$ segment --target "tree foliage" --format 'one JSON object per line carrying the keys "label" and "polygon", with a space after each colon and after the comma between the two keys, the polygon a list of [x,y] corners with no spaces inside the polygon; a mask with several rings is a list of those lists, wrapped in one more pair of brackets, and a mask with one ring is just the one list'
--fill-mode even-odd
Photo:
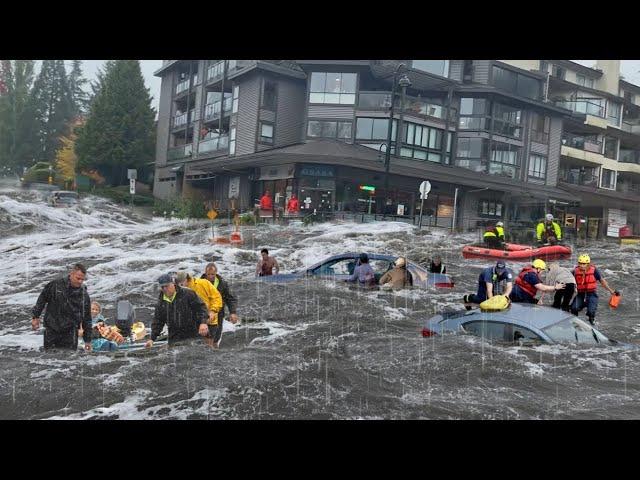
{"label": "tree foliage", "polygon": [[73,116],[76,117],[87,113],[89,105],[89,95],[84,87],[89,81],[83,76],[82,67],[82,61],[78,60],[73,60],[72,69],[68,76],[69,90],[71,96],[71,100],[73,108]]}
{"label": "tree foliage", "polygon": [[81,121],[77,120],[71,130],[69,135],[61,137],[61,148],[57,151],[56,158],[56,169],[57,173],[56,177],[62,179],[65,183],[65,184],[74,182],[77,171],[77,156],[75,152],[75,143],[77,136],[75,132],[75,128],[81,125]]}
{"label": "tree foliage", "polygon": [[100,77],[98,88],[90,108],[90,116],[79,134],[76,144],[79,169],[97,169],[105,176],[111,185],[121,185],[127,183],[127,169],[140,167],[152,161],[154,157],[155,141],[155,131],[154,124],[155,112],[151,105],[151,95],[145,85],[138,60],[107,61],[104,71]]}

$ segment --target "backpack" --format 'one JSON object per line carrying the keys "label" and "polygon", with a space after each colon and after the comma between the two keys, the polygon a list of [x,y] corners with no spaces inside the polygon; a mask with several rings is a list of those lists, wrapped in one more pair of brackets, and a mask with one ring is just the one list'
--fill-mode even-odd
{"label": "backpack", "polygon": [[135,310],[132,304],[127,300],[117,300],[115,324],[118,328],[124,337],[129,337],[131,334],[131,328],[135,320]]}

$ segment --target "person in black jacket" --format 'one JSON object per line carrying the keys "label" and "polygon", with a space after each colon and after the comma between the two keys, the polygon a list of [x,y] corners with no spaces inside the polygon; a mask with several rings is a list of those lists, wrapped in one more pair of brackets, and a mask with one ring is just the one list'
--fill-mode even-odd
{"label": "person in black jacket", "polygon": [[205,268],[205,273],[201,275],[201,278],[208,279],[221,294],[223,301],[223,307],[218,314],[218,320],[217,330],[214,332],[213,337],[214,346],[217,346],[222,335],[225,306],[228,308],[230,314],[229,321],[234,324],[238,322],[239,319],[237,313],[237,299],[231,292],[228,284],[217,272],[217,268],[216,264],[212,262],[207,264]]}
{"label": "person in black jacket", "polygon": [[40,326],[40,316],[46,304],[44,320],[44,349],[63,348],[77,350],[78,346],[78,328],[82,326],[85,349],[91,350],[92,329],[91,310],[91,301],[86,288],[83,284],[86,278],[86,269],[83,265],[78,263],[73,266],[68,276],[47,283],[38,298],[36,304],[32,310],[32,328],[37,331]]}
{"label": "person in black jacket", "polygon": [[150,339],[146,343],[146,347],[151,347],[156,339],[160,334],[166,323],[168,327],[168,343],[171,344],[181,340],[195,338],[199,335],[206,337],[209,331],[207,323],[209,319],[207,307],[197,294],[191,289],[176,285],[175,278],[168,274],[164,274],[157,279],[161,289],[152,322]]}

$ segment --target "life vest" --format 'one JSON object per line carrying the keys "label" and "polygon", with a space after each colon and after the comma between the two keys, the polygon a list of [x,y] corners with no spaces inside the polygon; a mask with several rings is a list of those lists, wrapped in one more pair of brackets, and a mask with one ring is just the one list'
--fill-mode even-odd
{"label": "life vest", "polygon": [[483,238],[493,237],[497,237],[498,235],[498,234],[495,227],[489,227],[485,232]]}
{"label": "life vest", "polygon": [[[537,290],[534,285],[532,285],[524,280],[525,275],[532,272],[537,274],[536,269],[529,267],[524,267],[515,280],[515,284],[519,286],[525,292],[532,297],[535,297],[537,293]],[[540,280],[539,277],[538,275],[538,280]]]}
{"label": "life vest", "polygon": [[579,267],[575,267],[574,274],[576,281],[576,288],[579,293],[591,293],[596,291],[597,287],[597,281],[595,277],[595,271],[596,269],[594,265],[590,265],[586,272]]}

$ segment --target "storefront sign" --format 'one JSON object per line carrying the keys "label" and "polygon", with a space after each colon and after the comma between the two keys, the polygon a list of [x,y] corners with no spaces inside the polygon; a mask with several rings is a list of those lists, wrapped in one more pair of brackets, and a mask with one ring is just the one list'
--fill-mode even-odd
{"label": "storefront sign", "polygon": [[623,210],[615,209],[608,209],[608,215],[607,236],[612,237],[619,237],[619,229],[627,224],[627,212]]}
{"label": "storefront sign", "polygon": [[240,184],[240,178],[239,176],[235,176],[230,179],[229,186],[229,197],[230,199],[234,198],[238,198],[239,194]]}
{"label": "storefront sign", "polygon": [[399,204],[397,208],[397,215],[401,215],[400,216],[404,215],[405,207],[404,205],[400,204]]}
{"label": "storefront sign", "polygon": [[284,164],[282,165],[278,165],[262,167],[260,169],[260,175],[258,180],[273,180],[293,178],[295,173],[295,164]]}
{"label": "storefront sign", "polygon": [[334,177],[334,167],[330,166],[310,165],[305,165],[300,168],[299,176],[328,177]]}

